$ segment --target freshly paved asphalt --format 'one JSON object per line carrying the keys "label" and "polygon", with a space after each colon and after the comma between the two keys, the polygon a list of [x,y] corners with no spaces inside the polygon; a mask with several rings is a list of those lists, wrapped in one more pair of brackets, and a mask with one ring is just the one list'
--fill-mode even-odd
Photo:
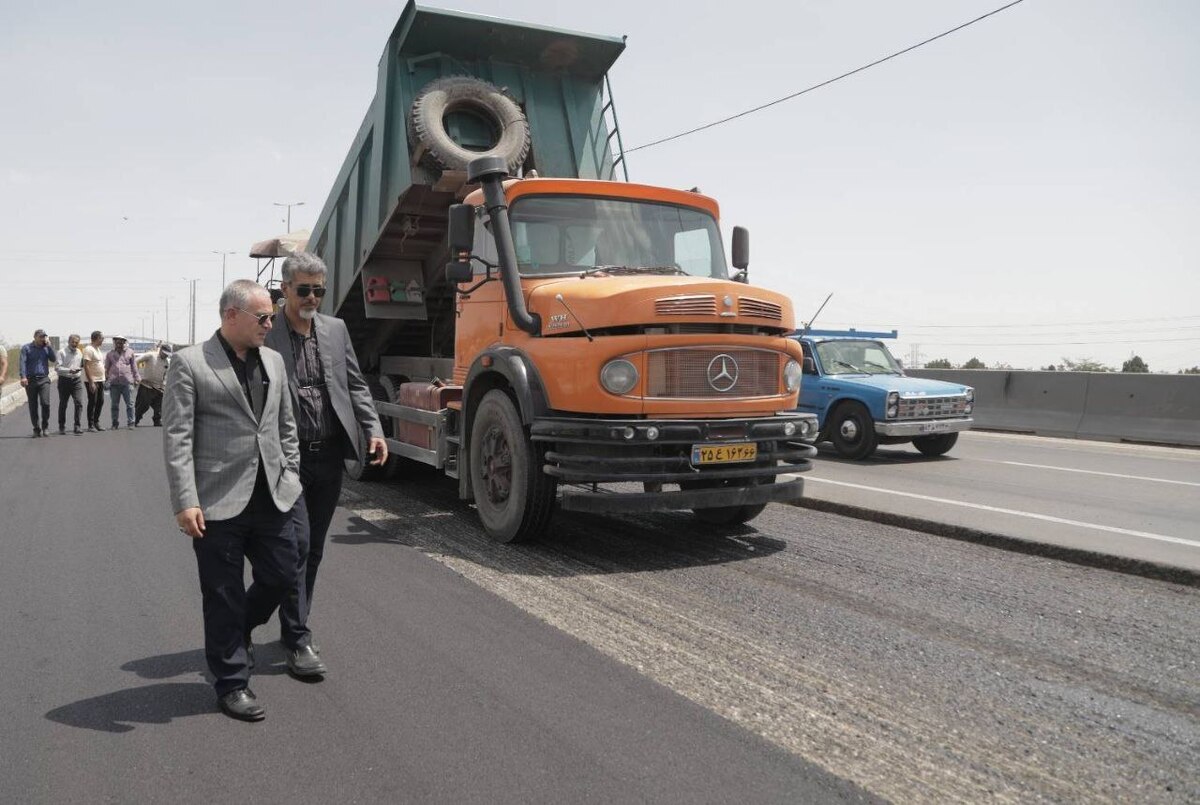
{"label": "freshly paved asphalt", "polygon": [[0,677],[0,713],[0,802],[605,802],[786,802],[872,799],[871,795],[540,620],[414,549],[396,545],[371,525],[339,514],[318,589],[313,626],[332,674],[321,683],[304,684],[285,674],[272,623],[255,633],[260,666],[251,683],[269,711],[265,723],[245,725],[218,714],[203,664],[199,586],[190,545],[173,527],[161,464],[161,430],[153,428],[32,440],[25,418],[9,416],[0,429]]}

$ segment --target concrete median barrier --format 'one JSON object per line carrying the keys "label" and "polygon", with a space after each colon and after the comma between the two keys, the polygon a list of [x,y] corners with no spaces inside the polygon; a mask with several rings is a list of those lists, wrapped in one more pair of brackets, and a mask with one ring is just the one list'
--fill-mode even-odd
{"label": "concrete median barrier", "polygon": [[10,413],[14,410],[25,405],[26,401],[25,389],[19,386],[13,387],[5,387],[0,395],[0,415],[6,415]]}
{"label": "concrete median barrier", "polygon": [[976,388],[975,422],[977,428],[1030,433],[1039,435],[1200,446],[1200,376],[1111,373],[920,369],[907,371],[909,375],[965,384]]}

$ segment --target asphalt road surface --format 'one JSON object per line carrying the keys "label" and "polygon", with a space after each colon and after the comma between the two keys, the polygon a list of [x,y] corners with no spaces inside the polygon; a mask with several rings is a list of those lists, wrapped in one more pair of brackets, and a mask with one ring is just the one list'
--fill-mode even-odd
{"label": "asphalt road surface", "polygon": [[287,676],[274,622],[255,632],[259,665],[251,684],[269,711],[266,722],[248,725],[219,715],[204,668],[199,586],[189,541],[175,530],[162,473],[161,430],[151,428],[34,440],[9,416],[0,435],[0,680],[0,713],[0,802],[591,802],[870,801],[870,794],[531,616],[411,548],[394,544],[371,526],[339,517],[318,587],[315,632],[332,674],[322,683],[302,683]]}
{"label": "asphalt road surface", "polygon": [[333,672],[323,684],[306,685],[285,676],[270,624],[255,634],[266,669],[253,683],[269,710],[265,724],[244,726],[217,715],[203,675],[198,592],[191,553],[171,527],[155,431],[16,440],[9,421],[0,437],[1,616],[5,623],[3,764],[0,794],[5,800],[207,799],[238,795],[261,800],[618,801],[811,801],[874,796],[897,801],[1195,801],[1200,799],[1200,589],[1015,553],[807,509],[774,506],[748,527],[718,532],[682,513],[626,518],[558,514],[548,544],[510,547],[490,544],[448,480],[416,467],[389,484],[348,484],[322,571],[312,625]]}
{"label": "asphalt road surface", "polygon": [[1200,572],[1200,450],[967,431],[948,455],[935,459],[925,458],[909,445],[883,447],[868,461],[840,460],[832,450],[822,449],[817,471],[807,475],[807,497],[820,502],[869,510],[873,515],[896,515],[899,523],[910,517],[1074,550],[1087,551]]}

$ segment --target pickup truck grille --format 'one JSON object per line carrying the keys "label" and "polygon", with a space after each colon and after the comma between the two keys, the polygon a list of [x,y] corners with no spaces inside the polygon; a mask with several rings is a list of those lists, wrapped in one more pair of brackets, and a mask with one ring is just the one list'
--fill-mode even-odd
{"label": "pickup truck grille", "polygon": [[711,295],[690,295],[656,299],[655,304],[655,314],[662,316],[678,315],[683,316],[694,316],[703,315],[716,316],[717,308],[715,296]]}
{"label": "pickup truck grille", "polygon": [[965,408],[968,403],[964,394],[956,396],[932,397],[900,397],[897,419],[931,419],[966,416]]}
{"label": "pickup truck grille", "polygon": [[730,399],[781,396],[781,353],[759,349],[697,347],[654,350],[647,353],[646,397],[662,399]]}
{"label": "pickup truck grille", "polygon": [[747,297],[743,297],[739,299],[738,314],[743,317],[768,319],[775,321],[782,321],[782,307],[778,304],[771,302]]}

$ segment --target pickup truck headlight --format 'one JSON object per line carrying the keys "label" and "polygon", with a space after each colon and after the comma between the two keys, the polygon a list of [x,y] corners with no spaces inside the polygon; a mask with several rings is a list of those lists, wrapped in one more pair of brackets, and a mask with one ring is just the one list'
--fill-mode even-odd
{"label": "pickup truck headlight", "polygon": [[886,417],[890,419],[898,417],[899,393],[894,391],[888,393],[886,407]]}
{"label": "pickup truck headlight", "polygon": [[786,391],[790,393],[799,388],[802,374],[802,367],[796,360],[789,360],[784,368],[783,375],[784,383]]}
{"label": "pickup truck headlight", "polygon": [[603,387],[612,394],[619,395],[624,395],[635,387],[639,379],[638,370],[630,361],[623,359],[616,359],[605,364],[600,373],[600,380]]}

